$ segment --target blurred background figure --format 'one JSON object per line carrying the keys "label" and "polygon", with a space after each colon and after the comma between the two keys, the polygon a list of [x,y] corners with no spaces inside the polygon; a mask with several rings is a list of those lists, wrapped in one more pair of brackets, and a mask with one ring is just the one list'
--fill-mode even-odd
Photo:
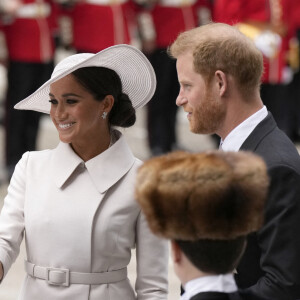
{"label": "blurred background figure", "polygon": [[297,66],[291,66],[290,62],[288,58],[290,42],[294,37],[295,32],[294,27],[295,18],[299,19],[299,15],[295,16],[294,10],[296,6],[299,6],[298,1],[294,0],[254,0],[250,1],[236,0],[214,0],[214,21],[219,22],[227,23],[231,25],[237,25],[242,32],[254,40],[255,44],[262,52],[264,56],[264,64],[265,70],[262,78],[261,97],[268,110],[272,113],[279,127],[294,141],[296,140],[295,131],[295,125],[293,115],[295,115],[293,101],[289,96],[290,84],[293,78],[293,73]]}
{"label": "blurred background figure", "polygon": [[299,50],[300,34],[300,1],[293,1],[292,11],[289,17],[289,19],[292,24],[291,28],[292,32],[292,36],[289,42],[288,59],[289,65],[292,69],[294,74],[292,82],[288,85],[289,93],[289,101],[291,101],[291,108],[289,112],[288,118],[290,121],[290,125],[291,139],[296,143],[300,143],[300,74],[299,70],[300,54]]}
{"label": "blurred background figure", "polygon": [[54,39],[54,31],[56,27],[56,20],[57,10],[54,2],[47,0],[1,0],[0,5],[1,9],[1,29],[5,38],[8,56],[5,64],[7,68],[7,91],[5,101],[5,114],[4,118],[5,130],[5,162],[7,177],[9,180],[14,170],[15,165],[19,160],[24,152],[36,149],[36,143],[39,126],[40,113],[25,111],[18,111],[13,109],[14,105],[22,99],[25,98],[35,90],[50,77],[53,67],[53,62],[55,46]]}
{"label": "blurred background figure", "polygon": [[[7,55],[7,50],[5,44],[5,42],[2,29],[2,22],[1,17],[4,12],[2,7],[1,4],[1,0],[0,1],[0,65],[1,73],[5,73],[6,71],[5,62]],[[4,101],[3,92],[6,88],[6,80],[1,80],[0,83],[0,91],[1,89],[0,96],[0,126],[2,126],[4,122]]]}
{"label": "blurred background figure", "polygon": [[180,148],[176,136],[176,119],[177,107],[175,103],[179,91],[179,87],[176,70],[176,61],[170,58],[167,53],[167,48],[175,39],[180,32],[208,23],[211,19],[211,4],[209,0],[138,0],[140,7],[138,20],[143,52],[147,55],[155,71],[157,79],[157,86],[156,91],[152,99],[147,106],[147,120],[148,142],[152,156],[159,155]]}

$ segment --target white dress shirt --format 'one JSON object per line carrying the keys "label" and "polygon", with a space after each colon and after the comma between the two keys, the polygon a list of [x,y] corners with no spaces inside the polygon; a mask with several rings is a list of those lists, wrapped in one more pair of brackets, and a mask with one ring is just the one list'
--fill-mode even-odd
{"label": "white dress shirt", "polygon": [[221,275],[204,276],[204,277],[197,278],[186,283],[184,287],[185,291],[183,295],[181,296],[180,300],[189,300],[194,296],[200,293],[205,292],[218,292],[231,293],[237,291],[237,286],[232,273],[229,274]]}
{"label": "white dress shirt", "polygon": [[220,149],[224,150],[225,151],[239,151],[240,148],[244,142],[255,128],[268,114],[267,108],[265,106],[255,113],[248,118],[232,130],[223,141],[221,141],[220,145]]}

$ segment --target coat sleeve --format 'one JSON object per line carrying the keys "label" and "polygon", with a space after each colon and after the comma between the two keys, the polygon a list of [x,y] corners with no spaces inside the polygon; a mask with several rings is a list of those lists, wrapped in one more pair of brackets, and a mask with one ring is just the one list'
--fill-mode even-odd
{"label": "coat sleeve", "polygon": [[4,271],[4,278],[19,254],[21,244],[24,234],[24,209],[25,187],[25,171],[29,153],[27,152],[17,164],[8,189],[8,193],[4,200],[4,204],[0,216],[0,261],[2,262]]}
{"label": "coat sleeve", "polygon": [[300,175],[291,168],[284,166],[280,166],[269,170],[271,182],[265,214],[265,224],[258,234],[258,242],[261,252],[260,263],[263,274],[256,284],[245,290],[246,294],[252,299],[266,299],[279,300],[283,299],[288,300],[300,299],[300,236],[299,232],[300,212]]}
{"label": "coat sleeve", "polygon": [[136,248],[137,270],[136,291],[138,300],[166,300],[168,292],[168,259],[169,255],[168,246],[168,242],[153,235],[148,227],[147,223],[143,214],[140,212],[137,223],[137,244]]}

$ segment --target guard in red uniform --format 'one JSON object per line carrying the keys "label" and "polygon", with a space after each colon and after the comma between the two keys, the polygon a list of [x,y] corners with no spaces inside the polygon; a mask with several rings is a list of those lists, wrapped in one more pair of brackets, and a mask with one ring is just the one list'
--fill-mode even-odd
{"label": "guard in red uniform", "polygon": [[139,25],[141,34],[144,53],[148,55],[150,61],[155,71],[157,79],[157,88],[152,100],[147,104],[147,118],[148,140],[150,150],[152,155],[158,155],[169,152],[177,148],[176,129],[176,117],[177,107],[175,103],[179,90],[176,68],[176,61],[170,58],[167,53],[167,48],[176,38],[179,33],[210,21],[211,19],[211,9],[209,1],[198,0],[160,0],[156,1],[146,0],[141,2],[143,8],[139,16]]}
{"label": "guard in red uniform", "polygon": [[87,52],[96,53],[108,47],[118,44],[134,44],[137,34],[137,29],[135,19],[135,4],[130,0],[86,0],[84,1],[77,1],[76,4],[70,6],[68,13],[71,19],[73,38],[73,47],[78,52]]}
{"label": "guard in red uniform", "polygon": [[214,21],[226,23],[239,26],[242,32],[254,39],[257,46],[262,52],[264,56],[264,73],[262,80],[261,96],[264,103],[272,113],[279,127],[290,137],[292,137],[289,118],[290,110],[290,103],[287,102],[288,92],[287,85],[292,79],[293,74],[288,66],[286,58],[290,38],[292,33],[291,28],[291,16],[295,2],[295,0],[254,0],[250,1],[234,0],[215,0],[214,5]]}
{"label": "guard in red uniform", "polygon": [[[16,164],[24,152],[28,151],[35,150],[40,117],[39,113],[27,111],[18,111],[13,108],[15,104],[26,97],[34,91],[50,77],[53,68],[54,48],[54,40],[52,34],[54,23],[53,9],[54,5],[50,0],[9,0],[10,4],[15,3],[16,5],[14,10],[6,10],[4,4],[2,7],[2,12],[1,16],[3,25],[2,29],[5,36],[8,53],[8,61],[7,65],[8,69],[8,85],[5,108],[6,158],[7,176],[10,178]],[[8,3],[8,1],[3,1],[2,4]]]}

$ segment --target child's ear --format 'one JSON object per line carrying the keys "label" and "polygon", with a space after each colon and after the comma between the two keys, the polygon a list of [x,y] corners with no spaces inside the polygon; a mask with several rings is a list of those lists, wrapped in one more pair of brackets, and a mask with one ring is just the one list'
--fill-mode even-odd
{"label": "child's ear", "polygon": [[176,242],[176,241],[171,240],[173,241],[169,242],[171,243],[171,255],[174,263],[179,263],[181,261],[182,257],[182,252],[180,248]]}

